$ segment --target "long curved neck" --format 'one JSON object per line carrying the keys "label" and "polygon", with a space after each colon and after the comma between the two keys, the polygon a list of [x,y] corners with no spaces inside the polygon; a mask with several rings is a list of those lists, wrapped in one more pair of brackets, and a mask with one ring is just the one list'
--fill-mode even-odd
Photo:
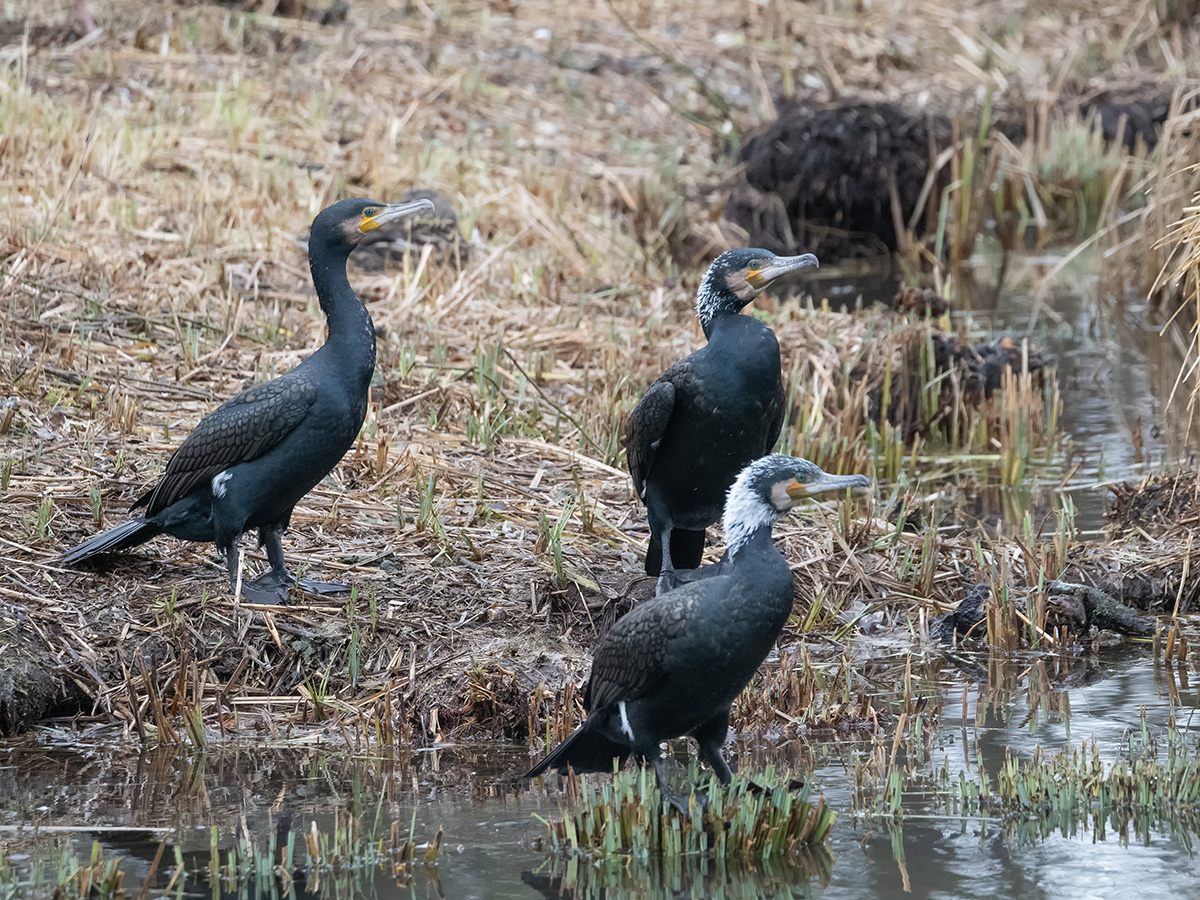
{"label": "long curved neck", "polygon": [[326,345],[335,351],[349,353],[352,359],[360,364],[368,379],[373,372],[375,360],[375,340],[374,327],[368,311],[349,283],[346,266],[347,256],[324,251],[321,247],[314,251],[310,246],[309,259],[310,267],[320,306],[326,317],[328,326]]}

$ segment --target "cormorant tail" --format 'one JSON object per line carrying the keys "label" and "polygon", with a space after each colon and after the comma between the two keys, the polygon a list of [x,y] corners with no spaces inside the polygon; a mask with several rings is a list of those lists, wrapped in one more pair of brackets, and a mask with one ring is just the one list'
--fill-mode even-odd
{"label": "cormorant tail", "polygon": [[79,544],[62,554],[61,561],[67,564],[73,564],[92,559],[98,556],[121,551],[138,545],[162,533],[162,528],[139,516],[116,527],[103,532]]}
{"label": "cormorant tail", "polygon": [[564,773],[570,765],[577,773],[594,772],[612,772],[614,758],[622,765],[631,753],[631,747],[615,742],[593,729],[589,730],[586,723],[561,742],[555,749],[522,777],[526,779],[536,777],[551,769]]}
{"label": "cormorant tail", "polygon": [[[701,564],[706,534],[706,530],[691,530],[675,528],[671,532],[670,546],[672,566],[677,570],[698,568]],[[661,575],[662,557],[661,534],[652,533],[645,560],[645,571],[647,575],[657,576]]]}
{"label": "cormorant tail", "polygon": [[671,531],[670,551],[673,567],[678,570],[699,568],[702,561],[706,533],[704,529],[694,530],[676,528]]}

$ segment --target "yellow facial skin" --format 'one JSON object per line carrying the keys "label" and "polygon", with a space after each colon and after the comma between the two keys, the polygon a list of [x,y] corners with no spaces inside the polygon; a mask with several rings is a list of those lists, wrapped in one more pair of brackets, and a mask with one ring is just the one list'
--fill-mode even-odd
{"label": "yellow facial skin", "polygon": [[743,279],[753,288],[757,291],[764,289],[767,286],[768,282],[764,276],[764,270],[766,264],[764,260],[755,260],[745,269],[740,273]]}
{"label": "yellow facial skin", "polygon": [[359,230],[364,233],[371,231],[379,227],[379,223],[376,218],[380,210],[378,207],[368,207],[362,211],[362,217],[359,226]]}
{"label": "yellow facial skin", "polygon": [[809,494],[806,486],[797,479],[793,479],[785,488],[785,492],[789,498],[796,502]]}
{"label": "yellow facial skin", "polygon": [[362,212],[358,227],[359,232],[366,233],[398,218],[422,211],[431,210],[435,207],[432,201],[425,198],[401,203],[366,207]]}

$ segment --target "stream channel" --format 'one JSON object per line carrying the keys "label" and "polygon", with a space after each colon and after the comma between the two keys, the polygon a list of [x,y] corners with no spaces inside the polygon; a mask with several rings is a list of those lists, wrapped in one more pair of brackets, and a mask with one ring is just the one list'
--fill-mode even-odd
{"label": "stream channel", "polygon": [[[900,818],[883,812],[855,775],[880,747],[892,748],[888,723],[877,740],[818,733],[765,749],[734,741],[728,752],[746,773],[774,768],[808,779],[838,814],[827,848],[766,866],[688,858],[592,861],[552,854],[543,820],[558,816],[563,799],[556,777],[526,786],[514,781],[532,759],[526,747],[479,745],[410,748],[391,755],[331,748],[311,739],[271,745],[140,751],[135,736],[118,741],[112,729],[78,732],[61,723],[0,747],[0,897],[51,896],[69,861],[121,860],[125,897],[554,898],[990,898],[1086,898],[1194,897],[1200,894],[1200,865],[1193,854],[1199,816],[1114,821],[1095,816],[1054,822],[955,811],[945,802],[951,786],[1000,769],[1008,752],[1019,758],[1092,744],[1108,766],[1144,731],[1161,740],[1169,721],[1190,747],[1198,740],[1196,661],[1172,671],[1155,663],[1147,645],[1130,643],[1077,656],[1025,653],[990,659],[900,640],[864,637],[852,651],[857,669],[876,688],[874,707],[895,710],[906,664],[912,667],[913,695],[927,699],[925,737],[902,751],[914,776],[906,782]],[[1029,510],[1035,517],[1071,498],[1078,532],[1088,538],[1103,528],[1104,481],[1136,478],[1187,457],[1185,397],[1166,407],[1181,361],[1140,307],[1097,299],[1102,286],[1083,262],[1056,280],[1031,330],[1030,292],[1054,259],[1015,262],[1005,290],[966,315],[979,335],[1029,335],[1057,364],[1067,445],[1051,460],[1032,469],[1027,487],[1008,493],[991,484],[988,469],[973,471],[958,493],[971,518],[1002,529]],[[295,849],[289,877],[249,865],[238,878],[210,880],[210,862],[225,864],[235,845],[280,854],[290,841]],[[443,837],[434,863],[417,862],[405,872],[361,857],[411,835],[422,845],[440,829]],[[351,816],[358,825],[359,860],[342,866],[305,867],[305,838],[320,835],[330,859],[340,854],[333,842]],[[818,665],[836,666],[838,654],[813,652]],[[848,289],[823,283],[831,298]]]}

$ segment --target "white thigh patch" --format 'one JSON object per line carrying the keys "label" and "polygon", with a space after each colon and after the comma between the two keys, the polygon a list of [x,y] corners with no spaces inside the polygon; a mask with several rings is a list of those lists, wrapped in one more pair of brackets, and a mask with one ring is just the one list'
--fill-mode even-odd
{"label": "white thigh patch", "polygon": [[211,486],[213,496],[217,498],[224,498],[226,494],[226,483],[231,479],[232,475],[231,471],[225,470],[212,477]]}
{"label": "white thigh patch", "polygon": [[621,730],[631,741],[636,740],[630,724],[627,714],[625,701],[618,702],[618,709],[620,714]]}

